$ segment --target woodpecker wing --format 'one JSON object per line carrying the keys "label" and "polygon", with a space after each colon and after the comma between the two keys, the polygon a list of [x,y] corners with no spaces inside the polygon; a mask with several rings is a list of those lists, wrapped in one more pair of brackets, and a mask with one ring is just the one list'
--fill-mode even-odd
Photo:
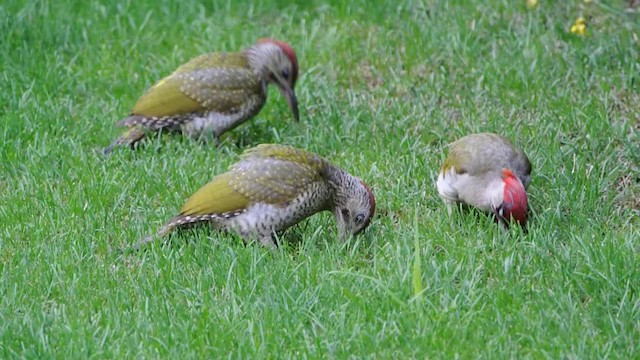
{"label": "woodpecker wing", "polygon": [[242,156],[242,160],[232,168],[231,172],[237,175],[232,185],[236,190],[254,201],[264,202],[272,204],[279,204],[286,203],[302,193],[311,183],[321,181],[326,163],[323,159],[316,155],[302,150],[287,146],[272,144],[263,144],[246,151]]}
{"label": "woodpecker wing", "polygon": [[250,202],[249,198],[236,191],[231,185],[234,178],[232,174],[228,172],[216,177],[193,194],[185,203],[182,207],[180,213],[182,215],[195,215],[218,214],[231,213],[246,208]]}
{"label": "woodpecker wing", "polygon": [[500,171],[504,168],[514,169],[520,175],[524,176],[531,174],[531,165],[527,157],[522,150],[518,149],[508,140],[500,135],[489,133],[480,133],[466,136],[450,144],[449,154],[442,169],[443,172],[448,171],[453,168],[457,174],[468,174],[471,176],[479,176],[487,172]]}
{"label": "woodpecker wing", "polygon": [[254,72],[250,69],[245,55],[241,53],[211,53],[194,58],[178,68],[175,72],[156,83],[138,100],[132,111],[132,115],[140,115],[148,117],[163,117],[196,112],[213,111],[223,113],[232,113],[239,110],[245,103],[264,91],[261,82]]}
{"label": "woodpecker wing", "polygon": [[198,215],[231,213],[245,209],[253,203],[284,204],[299,195],[309,184],[322,180],[322,175],[325,163],[320,157],[305,151],[285,146],[273,145],[260,145],[252,149],[245,151],[240,162],[236,164],[226,173],[220,175],[193,194],[182,207],[180,215]]}

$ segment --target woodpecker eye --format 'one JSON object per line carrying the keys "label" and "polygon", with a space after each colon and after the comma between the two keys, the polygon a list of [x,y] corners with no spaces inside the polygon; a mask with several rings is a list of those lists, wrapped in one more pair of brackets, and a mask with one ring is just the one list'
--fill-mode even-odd
{"label": "woodpecker eye", "polygon": [[360,225],[364,222],[365,218],[365,215],[363,214],[359,214],[355,217],[355,221],[356,225]]}
{"label": "woodpecker eye", "polygon": [[290,75],[290,72],[288,68],[286,68],[282,70],[282,76],[284,79],[288,79]]}

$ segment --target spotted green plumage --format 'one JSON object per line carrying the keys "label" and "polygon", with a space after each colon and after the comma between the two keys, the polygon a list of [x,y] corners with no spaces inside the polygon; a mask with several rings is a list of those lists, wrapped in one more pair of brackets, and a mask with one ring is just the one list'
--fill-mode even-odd
{"label": "spotted green plumage", "polygon": [[241,157],[241,161],[231,167],[229,171],[220,175],[193,194],[182,207],[181,214],[185,215],[220,214],[237,211],[246,208],[249,203],[258,202],[277,205],[286,203],[291,200],[310,184],[321,180],[321,172],[326,163],[316,155],[302,150],[286,146],[271,144],[264,144],[248,150]]}
{"label": "spotted green plumage", "polygon": [[[156,83],[137,101],[132,111],[132,115],[140,115],[148,117],[164,117],[179,114],[214,110],[218,112],[225,113],[241,108],[250,97],[261,96],[261,81],[248,65],[247,56],[243,53],[212,53],[196,57],[178,68],[175,72]],[[131,123],[125,119],[120,125],[127,125]]]}

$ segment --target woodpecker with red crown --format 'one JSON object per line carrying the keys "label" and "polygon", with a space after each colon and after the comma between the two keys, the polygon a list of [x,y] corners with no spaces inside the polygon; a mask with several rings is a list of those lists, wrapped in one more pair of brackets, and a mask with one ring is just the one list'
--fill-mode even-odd
{"label": "woodpecker with red crown", "polygon": [[526,227],[528,207],[528,200],[526,190],[531,180],[531,164],[527,156],[522,150],[517,148],[507,139],[499,135],[491,133],[480,133],[465,136],[450,144],[449,154],[438,176],[436,184],[439,194],[446,204],[450,213],[453,205],[460,203],[472,206],[486,212],[495,214],[497,220],[507,227],[512,220]]}
{"label": "woodpecker with red crown", "polygon": [[294,50],[287,44],[281,41],[270,39],[261,39],[253,46],[241,52],[217,52],[199,56],[182,65],[170,75],[162,79],[146,91],[134,106],[130,116],[120,121],[118,125],[129,129],[104,150],[105,155],[118,145],[133,145],[145,137],[148,133],[161,130],[178,131],[194,137],[199,137],[207,133],[212,133],[217,144],[221,135],[255,116],[266,102],[269,84],[275,83],[286,99],[296,121],[300,121],[297,100],[294,89],[298,76],[298,62]]}
{"label": "woodpecker with red crown", "polygon": [[196,224],[208,224],[215,229],[235,232],[247,241],[256,240],[267,247],[275,247],[274,234],[280,232],[321,211],[331,211],[335,217],[338,225],[339,237],[343,241],[367,228],[375,212],[375,199],[371,190],[359,179],[315,154],[288,146],[272,144],[263,144],[245,151],[239,162],[194,193],[183,205],[179,214],[168,221],[156,234],[142,240],[136,247],[165,235],[177,228],[187,227]]}

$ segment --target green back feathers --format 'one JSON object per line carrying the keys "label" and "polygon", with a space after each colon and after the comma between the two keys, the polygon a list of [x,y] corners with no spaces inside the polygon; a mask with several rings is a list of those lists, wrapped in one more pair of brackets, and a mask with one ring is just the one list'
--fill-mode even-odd
{"label": "green back feathers", "polygon": [[246,150],[241,156],[241,161],[233,165],[228,172],[218,176],[191,196],[181,209],[181,215],[219,214],[240,211],[257,202],[276,205],[285,204],[299,195],[311,184],[322,180],[322,174],[327,163],[316,155],[302,150],[280,145],[266,144]]}
{"label": "green back feathers", "polygon": [[326,161],[317,155],[304,150],[285,145],[273,144],[261,144],[246,150],[241,156],[242,159],[262,158],[270,158],[295,163],[303,167],[316,172],[320,171],[327,163]]}
{"label": "green back feathers", "polygon": [[132,111],[132,115],[141,115],[147,117],[159,117],[172,116],[178,114],[184,114],[203,111],[204,107],[195,100],[186,95],[180,91],[181,81],[174,77],[170,76],[163,79],[152,87],[137,101]]}
{"label": "green back feathers", "polygon": [[502,136],[492,133],[480,133],[465,136],[450,144],[449,154],[443,166],[442,171],[447,171],[452,168],[458,173],[467,173],[472,176],[491,171],[499,171],[503,168],[513,169],[517,174],[530,174],[531,170],[531,165],[527,157],[522,150],[518,149],[507,139]]}
{"label": "green back feathers", "polygon": [[180,211],[181,215],[223,214],[237,211],[246,208],[250,202],[249,198],[241,193],[236,191],[232,188],[231,184],[234,179],[233,174],[229,173],[225,173],[218,176],[197,191],[185,202]]}
{"label": "green back feathers", "polygon": [[229,69],[238,68],[249,68],[249,64],[246,55],[241,52],[216,52],[198,56],[192,59],[175,70],[175,71],[172,75],[187,73],[200,69],[209,68],[225,68]]}
{"label": "green back feathers", "polygon": [[211,111],[223,113],[235,111],[248,101],[250,97],[258,95],[263,91],[260,80],[257,76],[249,67],[246,56],[242,53],[212,53],[199,56],[182,65],[170,75],[157,82],[139,99],[132,110],[132,114],[150,117],[161,117],[198,112]]}

